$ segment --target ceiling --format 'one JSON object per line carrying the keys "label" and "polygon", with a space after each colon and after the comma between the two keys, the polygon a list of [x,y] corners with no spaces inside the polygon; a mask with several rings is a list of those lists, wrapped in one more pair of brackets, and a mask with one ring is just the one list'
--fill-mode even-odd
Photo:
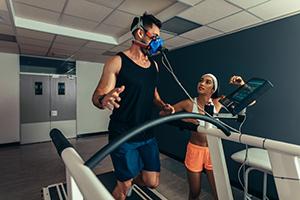
{"label": "ceiling", "polygon": [[[165,41],[167,48],[172,49],[178,48],[225,35],[300,13],[300,0],[294,0],[182,0],[70,0],[0,0],[0,52],[14,53],[28,55],[52,57],[65,59],[80,60],[103,63],[108,58],[107,53],[122,51],[130,46],[132,38],[129,30],[132,19],[136,16],[141,15],[146,11],[155,15],[164,22],[175,16],[203,25],[200,27],[179,35],[162,32],[162,37]],[[15,36],[15,40],[11,40],[11,36]]]}

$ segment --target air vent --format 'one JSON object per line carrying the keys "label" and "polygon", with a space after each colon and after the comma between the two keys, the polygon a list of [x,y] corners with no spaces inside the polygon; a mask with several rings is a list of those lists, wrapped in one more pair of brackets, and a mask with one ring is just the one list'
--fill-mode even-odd
{"label": "air vent", "polygon": [[117,52],[109,51],[104,51],[106,52],[102,53],[102,55],[109,56],[113,56],[117,54]]}
{"label": "air vent", "polygon": [[0,34],[0,41],[15,42],[16,42],[16,37],[12,35],[2,34]]}
{"label": "air vent", "polygon": [[61,66],[62,64],[65,66],[70,66],[72,67],[76,65],[76,62],[74,61],[59,59],[54,59],[42,57],[23,56],[22,56],[20,56],[20,65],[31,66],[49,67],[54,67]]}
{"label": "air vent", "polygon": [[172,18],[164,22],[163,21],[162,28],[160,28],[164,31],[176,34],[177,35],[179,35],[194,29],[198,28],[202,26],[201,24],[198,24],[194,22],[176,16]]}

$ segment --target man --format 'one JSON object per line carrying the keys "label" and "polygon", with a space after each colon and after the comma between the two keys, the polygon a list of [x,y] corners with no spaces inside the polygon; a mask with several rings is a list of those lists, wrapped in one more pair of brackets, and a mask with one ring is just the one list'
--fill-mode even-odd
{"label": "man", "polygon": [[[158,68],[157,63],[148,56],[153,52],[150,43],[156,41],[160,34],[161,22],[152,15],[145,13],[143,16],[134,18],[131,27],[131,31],[134,37],[134,40],[130,48],[114,56],[105,63],[102,76],[92,98],[93,104],[101,109],[107,108],[113,110],[110,120],[109,127],[109,141],[113,140],[128,130],[142,123],[151,119],[152,103],[167,112],[174,112],[174,108],[170,105],[164,103],[161,99],[157,90]],[[154,188],[159,185],[159,176],[160,168],[159,153],[157,143],[150,131],[146,131],[123,144],[111,154],[117,180],[117,184],[112,194],[115,199],[125,199],[127,193],[133,182],[147,187]]]}

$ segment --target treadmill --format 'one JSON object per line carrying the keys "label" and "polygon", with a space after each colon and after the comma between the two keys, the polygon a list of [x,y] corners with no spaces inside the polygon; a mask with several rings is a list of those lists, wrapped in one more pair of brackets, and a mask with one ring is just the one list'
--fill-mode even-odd
{"label": "treadmill", "polygon": [[[113,172],[103,173],[105,174],[95,175],[92,169],[96,166],[117,147],[131,138],[147,129],[163,123],[167,123],[176,121],[180,122],[178,126],[190,130],[197,131],[197,126],[189,124],[181,123],[181,119],[190,118],[199,119],[210,123],[222,130],[224,134],[228,136],[231,134],[229,129],[216,120],[207,116],[193,113],[180,113],[163,117],[145,123],[131,130],[124,134],[119,138],[111,142],[94,154],[91,158],[84,162],[81,157],[65,137],[57,128],[50,131],[50,136],[56,148],[66,167],[66,183],[58,183],[42,188],[42,195],[44,200],[95,200],[100,199],[106,200],[113,199],[111,193],[116,183],[116,179],[114,176]],[[134,184],[132,188],[131,195],[125,199],[132,200],[142,199],[145,200],[158,200],[162,199],[164,200],[168,199],[157,191],[157,190],[139,186]]]}
{"label": "treadmill", "polygon": [[[84,162],[81,157],[58,129],[51,129],[50,136],[59,154],[63,160],[66,166],[66,183],[59,183],[50,185],[42,189],[42,195],[44,200],[88,200],[105,199],[103,200],[113,199],[111,193],[116,183],[116,179],[114,176],[113,172],[96,175],[91,171],[97,165],[116,148],[121,144],[126,141],[145,130],[163,123],[168,123],[187,130],[197,131],[198,127],[193,124],[181,121],[181,119],[190,118],[199,119],[208,122],[220,129],[226,136],[230,136],[231,133],[229,129],[217,120],[208,116],[192,113],[180,113],[163,117],[145,123],[127,132],[122,137],[115,140],[105,146],[97,152],[88,160]],[[267,80],[259,78],[252,78],[246,82],[246,83],[224,98],[219,101],[233,117],[238,115],[243,110],[269,89],[274,86]],[[144,199],[155,199],[153,200],[161,199],[165,200],[168,199],[154,189],[133,185],[132,189],[132,193],[129,197],[125,198],[129,200]],[[228,118],[227,114],[224,115],[220,114],[213,117],[217,118]],[[83,177],[81,173],[87,174]]]}

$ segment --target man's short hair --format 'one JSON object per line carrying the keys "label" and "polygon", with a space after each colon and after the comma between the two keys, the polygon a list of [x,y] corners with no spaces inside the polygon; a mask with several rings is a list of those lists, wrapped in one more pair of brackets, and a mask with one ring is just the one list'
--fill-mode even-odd
{"label": "man's short hair", "polygon": [[157,26],[160,29],[162,25],[161,21],[151,14],[149,14],[146,12],[142,15],[144,16],[136,17],[134,18],[132,23],[131,25],[131,29],[130,29],[133,35],[134,35],[137,29],[141,28],[146,29],[150,27],[151,28],[153,24]]}

